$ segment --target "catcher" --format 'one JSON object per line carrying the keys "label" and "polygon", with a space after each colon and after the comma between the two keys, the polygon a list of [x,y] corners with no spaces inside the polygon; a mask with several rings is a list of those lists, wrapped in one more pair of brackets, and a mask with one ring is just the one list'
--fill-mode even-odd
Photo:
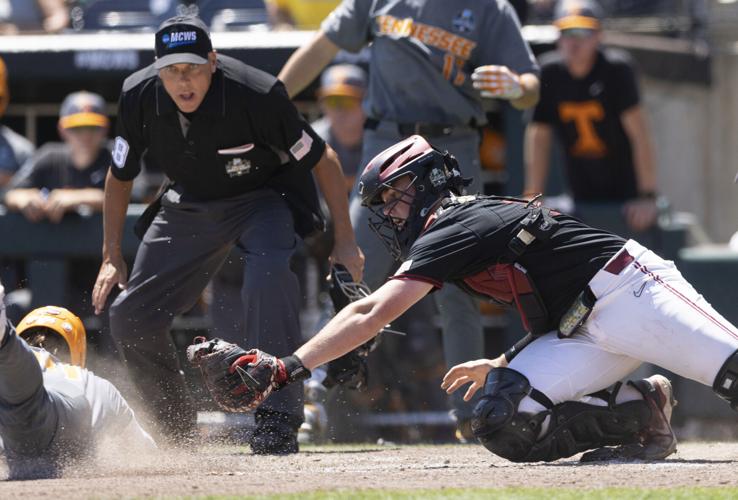
{"label": "catcher", "polygon": [[0,283],[0,438],[0,450],[4,452],[9,467],[9,479],[30,479],[58,477],[64,466],[91,455],[96,441],[104,434],[114,436],[127,446],[147,451],[157,449],[153,439],[141,428],[128,404],[112,384],[84,369],[86,354],[86,332],[79,318],[64,308],[56,307],[43,307],[30,312],[15,329],[6,318],[3,302],[4,290]]}
{"label": "catcher", "polygon": [[581,458],[586,461],[620,458],[664,459],[677,449],[670,421],[674,400],[670,381],[661,375],[619,383],[645,361],[713,387],[716,393],[738,408],[738,330],[715,311],[680,274],[672,262],[665,261],[636,242],[586,225],[574,218],[522,199],[463,195],[464,181],[453,156],[433,148],[424,138],[415,135],[384,150],[367,165],[358,182],[363,202],[374,214],[370,224],[395,257],[403,261],[394,277],[368,297],[350,304],[293,355],[279,359],[258,350],[244,351],[235,345],[221,346],[218,341],[190,346],[190,358],[201,366],[215,397],[236,410],[256,406],[273,391],[309,375],[311,369],[368,341],[383,327],[428,293],[450,282],[470,293],[517,308],[529,334],[496,359],[472,361],[451,368],[441,386],[450,393],[470,383],[465,399],[482,389],[482,395],[473,412],[472,431],[489,451],[515,462],[552,461],[592,449]]}

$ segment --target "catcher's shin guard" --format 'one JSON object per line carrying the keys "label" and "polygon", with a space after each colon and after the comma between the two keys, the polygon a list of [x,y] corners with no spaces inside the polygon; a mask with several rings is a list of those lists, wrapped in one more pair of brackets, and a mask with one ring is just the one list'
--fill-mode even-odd
{"label": "catcher's shin guard", "polygon": [[489,373],[486,380],[483,395],[475,407],[471,424],[472,432],[485,448],[497,455],[512,461],[523,461],[535,444],[540,430],[540,425],[546,414],[518,413],[517,409],[521,400],[531,393],[532,388],[527,378],[515,370],[507,368],[494,368]]}
{"label": "catcher's shin guard", "polygon": [[736,351],[728,357],[719,371],[713,384],[713,390],[722,398],[729,402],[732,408],[738,411],[738,351]]}
{"label": "catcher's shin guard", "polygon": [[[518,372],[505,368],[491,370],[485,385],[485,392],[475,409],[473,427],[475,435],[486,448],[497,455],[514,462],[554,461],[593,448],[626,444],[638,441],[640,432],[650,420],[651,412],[646,402],[641,400],[631,401],[618,405],[614,404],[617,389],[611,394],[607,394],[608,406],[599,406],[576,402],[566,402],[555,405],[546,403],[542,394],[531,387],[526,377]],[[549,409],[536,414],[516,412],[520,401],[528,394]],[[547,431],[539,437],[541,427],[549,416]]]}

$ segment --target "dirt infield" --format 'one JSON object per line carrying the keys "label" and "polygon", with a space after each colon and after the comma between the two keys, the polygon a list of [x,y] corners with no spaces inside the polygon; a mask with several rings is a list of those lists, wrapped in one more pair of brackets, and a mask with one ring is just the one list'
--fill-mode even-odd
{"label": "dirt infield", "polygon": [[470,445],[416,446],[376,446],[368,445],[307,447],[298,455],[280,458],[252,456],[246,448],[221,446],[204,448],[194,451],[169,451],[146,457],[100,457],[93,466],[68,471],[62,479],[0,483],[0,498],[94,498],[203,496],[207,495],[272,494],[319,490],[353,490],[359,488],[387,490],[432,489],[459,487],[489,488],[519,486],[537,487],[596,488],[611,486],[623,486],[648,488],[690,486],[737,486],[738,480],[735,471],[738,464],[738,443],[684,443],[670,460],[653,463],[612,463],[596,465],[580,465],[574,459],[548,464],[519,465],[497,458],[479,446]]}

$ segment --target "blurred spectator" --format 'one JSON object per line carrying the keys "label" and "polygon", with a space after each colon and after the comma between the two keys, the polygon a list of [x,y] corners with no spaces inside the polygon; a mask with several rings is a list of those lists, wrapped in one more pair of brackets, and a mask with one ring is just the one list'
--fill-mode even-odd
{"label": "blurred spectator", "polygon": [[0,34],[9,35],[24,31],[41,31],[49,33],[57,33],[68,27],[70,23],[70,13],[69,8],[65,0],[0,0]]}
{"label": "blurred spectator", "polygon": [[340,0],[265,0],[266,7],[269,17],[269,22],[273,29],[278,30],[315,30],[319,28],[321,23],[336,6],[341,3]]}
{"label": "blurred spectator", "polygon": [[[32,143],[22,136],[18,134],[8,127],[0,124],[0,189],[4,188],[18,169],[30,157],[34,150]],[[7,78],[7,69],[1,57],[0,59],[0,118],[2,118],[9,103],[9,92]]]}
{"label": "blurred spectator", "polygon": [[[36,222],[46,219],[54,223],[60,222],[66,213],[75,212],[82,214],[100,211],[102,207],[104,179],[111,162],[111,155],[107,147],[108,119],[103,98],[96,94],[82,91],[67,95],[62,104],[57,128],[64,143],[48,143],[42,146],[12,179],[5,197],[5,202],[9,209],[23,213],[28,220]],[[92,313],[90,297],[90,284],[94,282],[99,266],[99,259],[69,259],[67,293],[62,305],[76,311],[83,319]],[[31,306],[33,296],[26,290],[18,290],[7,297],[16,316],[25,314]],[[109,341],[95,338],[94,343],[108,343],[103,348],[112,349]],[[31,288],[40,284],[31,283]]]}
{"label": "blurred spectator", "polygon": [[11,180],[5,201],[10,210],[22,212],[29,221],[37,222],[45,218],[57,224],[67,212],[82,211],[98,211],[102,209],[104,179],[112,157],[106,146],[108,127],[108,119],[105,112],[105,102],[99,95],[83,91],[70,94],[62,103],[58,128],[59,134],[65,143],[48,143],[41,147]]}
{"label": "blurred spectator", "polygon": [[600,10],[596,3],[589,1],[566,2],[557,9],[555,25],[561,30],[557,50],[541,57],[541,96],[526,134],[526,196],[545,192],[554,131],[564,146],[568,186],[575,202],[622,202],[625,220],[631,230],[642,231],[652,226],[657,216],[655,167],[650,138],[640,100],[636,77],[630,60],[625,53],[601,48]]}
{"label": "blurred spectator", "polygon": [[321,85],[317,92],[318,100],[323,117],[311,124],[316,132],[337,152],[347,183],[347,193],[351,191],[357,171],[360,167],[365,116],[361,104],[365,94],[367,85],[367,74],[361,67],[350,64],[339,64],[327,68],[322,75]]}

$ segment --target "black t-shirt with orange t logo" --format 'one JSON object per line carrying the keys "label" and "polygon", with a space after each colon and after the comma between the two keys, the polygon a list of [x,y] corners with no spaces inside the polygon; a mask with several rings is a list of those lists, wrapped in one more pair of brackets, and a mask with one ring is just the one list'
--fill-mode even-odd
{"label": "black t-shirt with orange t logo", "polygon": [[534,112],[533,121],[552,125],[565,149],[567,176],[571,193],[577,201],[623,201],[637,196],[637,186],[631,147],[621,121],[621,114],[639,103],[639,92],[632,64],[625,52],[608,49],[598,51],[597,59],[590,73],[582,79],[575,79],[569,73],[560,55],[556,51],[545,55],[541,59],[541,99]]}

